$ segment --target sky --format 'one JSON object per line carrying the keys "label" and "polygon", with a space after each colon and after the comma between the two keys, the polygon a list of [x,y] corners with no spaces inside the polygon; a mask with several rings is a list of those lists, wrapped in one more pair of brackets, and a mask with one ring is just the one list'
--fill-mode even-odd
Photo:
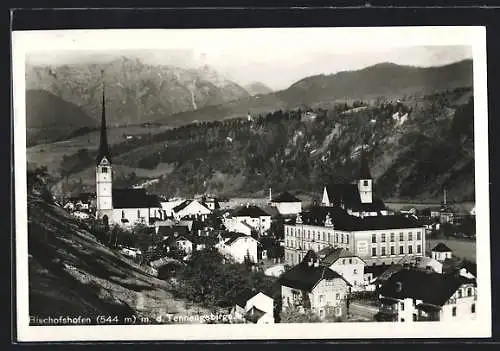
{"label": "sky", "polygon": [[25,36],[25,41],[30,43],[26,51],[27,62],[31,64],[62,64],[104,62],[122,56],[138,58],[145,63],[170,65],[187,68],[194,68],[208,65],[224,75],[242,85],[257,81],[264,83],[274,90],[284,89],[304,77],[319,74],[330,74],[342,71],[359,69],[382,62],[425,67],[448,64],[473,57],[471,38],[458,27],[381,27],[377,28],[312,28],[169,30],[46,31]]}

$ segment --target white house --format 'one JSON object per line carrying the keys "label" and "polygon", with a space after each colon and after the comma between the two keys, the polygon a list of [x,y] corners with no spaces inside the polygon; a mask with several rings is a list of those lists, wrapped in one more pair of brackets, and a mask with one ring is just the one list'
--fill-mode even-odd
{"label": "white house", "polygon": [[231,312],[232,316],[238,321],[244,321],[245,323],[264,324],[274,324],[274,301],[272,298],[261,292],[247,289],[243,291],[240,295],[236,297],[235,305]]}
{"label": "white house", "polygon": [[230,217],[232,218],[227,218],[223,220],[223,223],[226,229],[227,230],[233,232],[241,233],[247,235],[251,235],[253,230],[255,230],[253,227],[246,223],[246,221],[240,221],[235,218]]}
{"label": "white house", "polygon": [[476,319],[476,283],[474,279],[469,279],[456,274],[442,274],[411,269],[402,269],[391,276],[380,288],[379,320],[385,320],[403,322],[428,321],[467,321]]}
{"label": "white house", "polygon": [[352,290],[364,290],[366,286],[364,276],[364,268],[366,264],[364,260],[352,253],[342,248],[333,248],[329,247],[322,250],[317,253],[321,265],[326,266],[338,273],[350,283]]}
{"label": "white house", "polygon": [[266,269],[264,272],[265,275],[268,276],[278,277],[285,272],[285,268],[284,264],[277,264]]}
{"label": "white house", "polygon": [[223,256],[229,257],[236,262],[241,263],[245,262],[245,258],[247,258],[252,262],[256,263],[258,260],[257,251],[258,241],[252,237],[241,233],[227,232],[219,234],[219,242],[215,246]]}
{"label": "white house", "polygon": [[245,222],[257,231],[261,235],[267,232],[271,227],[271,216],[266,212],[259,207],[254,205],[247,205],[243,207],[234,211],[232,215],[233,219],[239,222]]}
{"label": "white house", "polygon": [[88,219],[90,218],[90,214],[88,212],[80,211],[75,211],[71,213],[72,215],[73,216],[79,219],[83,220]]}
{"label": "white house", "polygon": [[185,219],[198,219],[203,221],[206,220],[207,216],[213,212],[196,200],[186,200],[175,207],[172,210],[173,217],[178,220]]}
{"label": "white house", "polygon": [[452,250],[442,243],[438,243],[431,251],[431,257],[438,261],[442,262],[446,260],[447,259],[451,259],[452,257]]}
{"label": "white house", "polygon": [[346,304],[346,298],[348,295],[349,282],[338,273],[325,266],[321,266],[318,259],[308,253],[303,261],[284,273],[278,280],[281,286],[282,304],[282,308],[284,312],[289,308],[296,308],[300,311],[304,311],[308,308],[322,319],[328,316],[339,317],[345,315],[347,311]]}
{"label": "white house", "polygon": [[302,204],[301,200],[287,192],[284,192],[271,200],[271,206],[275,207],[281,215],[295,215],[302,212]]}

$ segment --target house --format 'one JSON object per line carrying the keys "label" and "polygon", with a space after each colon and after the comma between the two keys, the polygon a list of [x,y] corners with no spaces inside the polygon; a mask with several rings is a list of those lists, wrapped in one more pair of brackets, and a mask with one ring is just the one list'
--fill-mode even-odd
{"label": "house", "polygon": [[70,214],[75,217],[81,220],[85,220],[90,218],[90,214],[88,212],[82,211],[76,210],[78,211],[74,211]]}
{"label": "house", "polygon": [[208,215],[209,215],[213,212],[196,200],[186,200],[172,208],[172,214],[174,219],[178,220],[185,219],[195,219],[199,220],[204,221],[206,220]]}
{"label": "house", "polygon": [[447,259],[451,259],[452,257],[452,250],[449,248],[444,244],[440,242],[431,250],[431,257],[438,261],[443,262]]}
{"label": "house", "polygon": [[244,222],[252,227],[255,231],[261,235],[265,234],[271,227],[271,216],[266,212],[259,207],[254,205],[247,205],[235,210],[232,214],[233,220],[240,222]]}
{"label": "house", "polygon": [[215,246],[223,256],[228,257],[238,263],[244,263],[247,258],[251,262],[256,263],[258,262],[257,251],[258,241],[252,237],[241,233],[228,232],[219,233],[218,242]]}
{"label": "house", "polygon": [[183,199],[176,198],[174,199],[170,199],[167,201],[161,201],[160,204],[163,210],[166,214],[166,217],[171,218],[173,218],[173,208],[179,205],[185,201],[187,200]]}
{"label": "house", "polygon": [[361,164],[359,178],[351,184],[332,184],[324,187],[321,205],[327,207],[339,207],[345,210],[348,214],[359,217],[388,215],[389,212],[384,203],[381,199],[375,196],[373,189],[373,181],[363,149],[361,151]]}
{"label": "house", "polygon": [[245,221],[238,221],[237,219],[233,218],[227,218],[229,219],[225,219],[223,223],[226,229],[227,230],[233,232],[241,233],[247,235],[251,235],[254,230],[255,232],[255,229]]}
{"label": "house", "polygon": [[268,276],[278,277],[285,272],[285,266],[282,264],[277,264],[266,269],[264,272],[265,275]]}
{"label": "house", "polygon": [[366,264],[363,260],[354,254],[342,248],[338,248],[328,247],[318,252],[317,254],[320,260],[320,264],[328,267],[342,276],[349,282],[353,290],[364,290],[366,285],[364,278],[364,268]]}
{"label": "house", "polygon": [[262,292],[254,290],[245,289],[241,294],[236,297],[235,301],[235,305],[231,311],[231,314],[236,321],[244,321],[245,323],[262,324],[274,324],[274,300]]}
{"label": "house", "polygon": [[378,320],[405,322],[422,321],[464,321],[476,319],[476,280],[466,278],[456,274],[442,274],[411,269],[402,269],[391,276],[380,288],[380,302]]}
{"label": "house", "polygon": [[295,215],[302,212],[302,204],[301,200],[287,192],[284,192],[279,195],[271,200],[271,206],[276,207],[280,215]]}
{"label": "house", "polygon": [[302,311],[309,309],[322,319],[330,315],[337,317],[341,317],[347,313],[346,300],[350,283],[338,273],[325,266],[320,265],[317,257],[311,250],[303,261],[284,273],[278,280],[281,286],[282,304],[283,311],[289,308],[297,308]]}
{"label": "house", "polygon": [[339,207],[313,206],[308,210],[298,215],[284,224],[285,252],[285,262],[291,265],[295,265],[302,260],[309,249],[318,252],[327,247],[342,248],[361,258],[368,265],[393,264],[406,255],[415,256],[423,256],[425,245],[425,230],[422,224],[417,220],[399,215],[375,216],[361,217],[350,215],[343,209]]}

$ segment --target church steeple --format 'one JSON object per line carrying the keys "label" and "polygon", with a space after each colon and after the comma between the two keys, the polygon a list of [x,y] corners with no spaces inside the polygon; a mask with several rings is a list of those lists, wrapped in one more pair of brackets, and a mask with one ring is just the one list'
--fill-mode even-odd
{"label": "church steeple", "polygon": [[101,71],[103,89],[102,90],[102,110],[101,119],[100,140],[100,144],[96,161],[99,165],[103,159],[103,158],[107,158],[108,163],[111,163],[109,148],[107,140],[106,120],[105,107],[105,92],[104,73],[105,72]]}
{"label": "church steeple", "polygon": [[358,179],[372,179],[370,170],[368,164],[365,154],[364,149],[364,145],[362,145],[361,153],[360,178]]}

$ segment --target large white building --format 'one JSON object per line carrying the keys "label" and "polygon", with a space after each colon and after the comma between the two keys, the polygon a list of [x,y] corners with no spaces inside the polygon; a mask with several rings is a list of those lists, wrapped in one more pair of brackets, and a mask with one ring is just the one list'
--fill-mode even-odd
{"label": "large white building", "polygon": [[341,248],[360,258],[368,265],[394,264],[404,257],[425,256],[425,227],[414,218],[397,215],[391,215],[381,200],[376,198],[373,193],[371,176],[366,161],[362,155],[360,178],[355,184],[338,184],[325,188],[321,206],[313,206],[309,210],[297,215],[295,219],[284,223],[285,255],[285,263],[294,265],[301,261],[309,249],[318,252],[326,248]]}
{"label": "large white building", "polygon": [[162,208],[158,196],[147,194],[145,189],[117,189],[113,188],[113,170],[107,138],[105,107],[105,94],[103,90],[102,113],[100,143],[96,163],[96,217],[111,225],[116,224],[123,226],[131,226],[137,223],[152,225],[155,221],[165,219],[166,215]]}
{"label": "large white building", "polygon": [[271,206],[276,207],[277,211],[282,215],[295,215],[302,212],[302,204],[301,200],[291,194],[285,191],[276,197],[271,199]]}

